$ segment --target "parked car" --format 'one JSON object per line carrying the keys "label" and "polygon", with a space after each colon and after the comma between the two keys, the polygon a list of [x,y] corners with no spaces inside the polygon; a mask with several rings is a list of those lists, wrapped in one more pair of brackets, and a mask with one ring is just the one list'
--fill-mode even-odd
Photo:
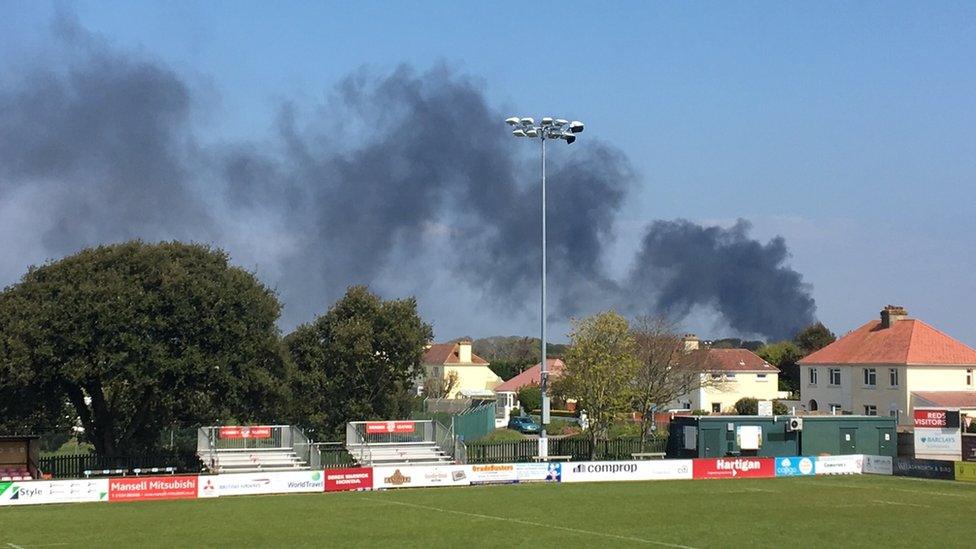
{"label": "parked car", "polygon": [[524,434],[538,434],[541,430],[541,426],[530,417],[526,416],[518,416],[514,417],[511,417],[507,428],[512,429]]}

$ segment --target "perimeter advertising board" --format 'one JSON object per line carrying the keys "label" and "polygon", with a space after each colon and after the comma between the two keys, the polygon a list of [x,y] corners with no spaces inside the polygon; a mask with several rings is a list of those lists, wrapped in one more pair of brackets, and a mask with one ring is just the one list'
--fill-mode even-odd
{"label": "perimeter advertising board", "polygon": [[218,433],[219,438],[224,439],[266,439],[271,437],[272,428],[268,426],[225,426],[219,428]]}
{"label": "perimeter advertising board", "polygon": [[468,465],[440,465],[438,466],[397,466],[373,467],[373,489],[420,487],[457,486],[470,485],[467,471]]}
{"label": "perimeter advertising board", "polygon": [[57,503],[99,502],[108,501],[109,479],[90,479],[88,480],[29,481],[8,481],[0,482],[0,506]]}
{"label": "perimeter advertising board", "polygon": [[790,476],[801,476],[814,475],[816,457],[794,456],[788,457],[779,457],[775,458],[775,476],[779,477]]}
{"label": "perimeter advertising board", "polygon": [[889,456],[863,455],[862,473],[866,474],[893,475],[893,459]]}
{"label": "perimeter advertising board", "polygon": [[373,469],[369,467],[360,467],[358,468],[330,469],[325,471],[325,491],[329,492],[340,491],[350,491],[371,490],[373,483]]}
{"label": "perimeter advertising board", "polygon": [[168,476],[166,477],[126,477],[109,479],[108,488],[108,498],[109,502],[128,501],[143,501],[177,499],[194,499],[198,497],[198,476]]}
{"label": "perimeter advertising board", "polygon": [[654,461],[606,461],[569,463],[563,464],[561,482],[637,481],[656,480],[679,480],[692,478],[692,465],[691,460],[659,460]]}
{"label": "perimeter advertising board", "polygon": [[504,484],[517,483],[519,479],[516,468],[516,464],[485,464],[481,465],[468,465],[468,471],[469,479],[471,484]]}
{"label": "perimeter advertising board", "polygon": [[962,435],[960,425],[960,415],[958,410],[953,410],[930,408],[915,408],[914,413],[914,432],[915,458],[957,460],[962,459]]}
{"label": "perimeter advertising board", "polygon": [[861,474],[863,466],[863,455],[839,455],[837,456],[820,456],[816,458],[815,467],[815,475],[821,475],[850,474]]}
{"label": "perimeter advertising board", "polygon": [[894,474],[898,476],[906,476],[922,478],[952,480],[955,475],[955,471],[953,462],[947,461],[922,459],[908,458],[896,458],[894,461]]}
{"label": "perimeter advertising board", "polygon": [[954,465],[954,476],[955,480],[960,481],[976,482],[976,462],[971,462],[957,461]]}
{"label": "perimeter advertising board", "polygon": [[199,482],[199,497],[214,497],[284,493],[325,492],[324,475],[321,470],[310,471],[275,472],[263,473],[241,473],[201,476]]}
{"label": "perimeter advertising board", "polygon": [[562,477],[562,463],[554,462],[546,463],[519,463],[515,464],[516,476],[519,483],[542,482],[560,482]]}
{"label": "perimeter advertising board", "polygon": [[961,447],[962,449],[962,461],[972,461],[976,462],[976,434],[963,434]]}
{"label": "perimeter advertising board", "polygon": [[775,476],[775,458],[744,458],[701,458],[693,460],[693,479],[742,478],[769,478]]}

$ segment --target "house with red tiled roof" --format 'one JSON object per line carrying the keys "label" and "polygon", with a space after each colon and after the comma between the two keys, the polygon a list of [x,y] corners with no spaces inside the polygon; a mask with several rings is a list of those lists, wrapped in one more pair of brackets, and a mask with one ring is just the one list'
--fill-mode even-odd
{"label": "house with red tiled roof", "polygon": [[[466,338],[456,342],[431,345],[426,351],[422,360],[426,376],[446,382],[452,375],[456,375],[457,383],[444,397],[448,398],[471,397],[494,397],[494,388],[504,381],[490,369],[488,361],[472,352],[472,342]],[[424,381],[418,380],[418,391]]]}
{"label": "house with red tiled roof", "polygon": [[801,397],[809,412],[846,413],[870,415],[888,415],[899,417],[899,427],[912,426],[912,411],[915,406],[946,406],[965,409],[969,405],[976,406],[976,387],[974,377],[976,366],[976,350],[918,319],[909,318],[906,308],[890,305],[881,310],[880,319],[868,322],[829,345],[800,360],[801,374]]}
{"label": "house with red tiled roof", "polygon": [[786,393],[780,392],[778,388],[778,376],[781,371],[748,349],[701,348],[699,340],[695,335],[686,335],[684,339],[685,352],[705,353],[698,386],[689,388],[689,392],[680,396],[668,406],[673,409],[705,410],[711,413],[724,413],[734,410],[735,403],[746,397],[762,400],[771,400],[787,397]]}

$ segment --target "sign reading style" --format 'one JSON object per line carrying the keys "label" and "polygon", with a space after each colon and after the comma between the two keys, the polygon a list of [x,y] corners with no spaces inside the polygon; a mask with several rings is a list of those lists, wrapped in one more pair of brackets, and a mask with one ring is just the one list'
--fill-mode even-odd
{"label": "sign reading style", "polygon": [[108,501],[109,479],[90,479],[87,480],[29,481],[0,482],[0,506],[11,505],[22,505],[56,503],[99,502]]}
{"label": "sign reading style", "polygon": [[702,458],[693,460],[693,479],[734,478],[769,478],[775,476],[775,458],[743,458]]}
{"label": "sign reading style", "polygon": [[385,421],[381,422],[366,422],[366,434],[409,434],[414,432],[415,428],[415,422],[411,421]]}
{"label": "sign reading style", "polygon": [[775,458],[775,476],[779,477],[788,476],[802,476],[813,475],[815,471],[815,457],[791,456],[789,457],[779,457]]}
{"label": "sign reading style", "polygon": [[147,500],[186,499],[195,499],[198,495],[198,476],[169,476],[167,477],[128,477],[108,479],[108,498],[109,502]]}
{"label": "sign reading style", "polygon": [[371,490],[373,486],[373,469],[368,467],[362,467],[358,468],[352,468],[325,470],[325,491],[329,492],[342,491],[350,491]]}
{"label": "sign reading style", "polygon": [[243,426],[225,426],[219,428],[219,438],[224,439],[266,439],[271,437],[272,428],[268,426],[255,426],[251,427]]}

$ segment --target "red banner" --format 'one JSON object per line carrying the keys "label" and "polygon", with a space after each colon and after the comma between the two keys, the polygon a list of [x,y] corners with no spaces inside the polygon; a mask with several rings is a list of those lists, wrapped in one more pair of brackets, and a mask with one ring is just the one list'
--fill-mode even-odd
{"label": "red banner", "polygon": [[339,491],[372,490],[372,468],[352,468],[329,470],[325,470],[325,491],[330,492]]}
{"label": "red banner", "polygon": [[219,438],[224,439],[265,439],[271,437],[272,428],[267,426],[255,426],[251,427],[241,426],[228,426],[219,428]]}
{"label": "red banner", "polygon": [[775,476],[775,458],[747,458],[739,457],[737,458],[709,458],[693,460],[693,479],[740,478],[769,478]]}
{"label": "red banner", "polygon": [[415,421],[387,421],[383,422],[366,422],[366,434],[389,434],[396,433],[398,434],[413,433],[415,428]]}
{"label": "red banner", "polygon": [[169,499],[197,499],[198,485],[198,476],[168,476],[166,477],[139,477],[113,478],[109,480],[109,492],[108,497],[109,501],[164,500]]}

